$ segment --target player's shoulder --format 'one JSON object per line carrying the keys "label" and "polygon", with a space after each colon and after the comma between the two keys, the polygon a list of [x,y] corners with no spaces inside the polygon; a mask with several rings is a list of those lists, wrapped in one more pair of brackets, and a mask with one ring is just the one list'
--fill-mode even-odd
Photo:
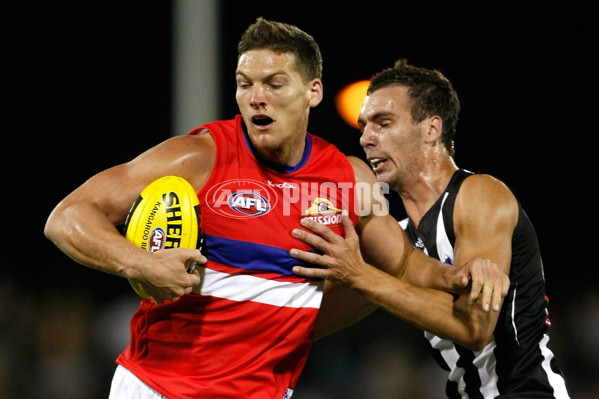
{"label": "player's shoulder", "polygon": [[130,174],[140,173],[149,178],[156,178],[160,176],[169,175],[181,176],[191,182],[194,187],[200,187],[212,170],[215,161],[216,153],[214,141],[210,135],[191,136],[176,136],[167,139],[141,154],[127,165]]}
{"label": "player's shoulder", "polygon": [[186,135],[182,135],[174,136],[164,141],[163,143],[168,144],[166,143],[176,146],[181,146],[184,148],[187,146],[202,146],[200,147],[209,146],[214,146],[214,139],[210,131],[206,130],[205,132],[200,134]]}
{"label": "player's shoulder", "polygon": [[476,173],[469,176],[465,179],[460,188],[460,193],[467,193],[471,196],[484,196],[493,195],[498,196],[513,197],[513,193],[506,183],[493,175],[481,173]]}
{"label": "player's shoulder", "polygon": [[465,214],[471,216],[478,215],[482,218],[485,215],[490,213],[495,214],[512,215],[510,217],[517,215],[518,203],[514,194],[508,186],[503,181],[496,177],[488,174],[473,174],[465,179],[458,192],[456,199],[456,211],[463,210]]}
{"label": "player's shoulder", "polygon": [[157,154],[155,155],[163,156],[169,158],[185,160],[190,158],[205,157],[215,152],[215,145],[214,140],[210,134],[203,134],[199,135],[193,135],[175,136],[165,140],[153,149]]}

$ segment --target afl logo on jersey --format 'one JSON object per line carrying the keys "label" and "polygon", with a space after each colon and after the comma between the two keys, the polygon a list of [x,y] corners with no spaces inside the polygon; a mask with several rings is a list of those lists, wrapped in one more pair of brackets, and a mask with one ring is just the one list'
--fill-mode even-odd
{"label": "afl logo on jersey", "polygon": [[271,211],[277,202],[277,196],[273,189],[266,184],[259,181],[244,179],[242,180],[229,180],[213,186],[206,194],[206,204],[215,212],[223,216],[233,218],[248,218],[261,216],[266,214]]}
{"label": "afl logo on jersey", "polygon": [[230,208],[243,215],[250,216],[259,216],[267,213],[270,209],[270,203],[260,194],[252,192],[237,192],[229,196],[228,203]]}

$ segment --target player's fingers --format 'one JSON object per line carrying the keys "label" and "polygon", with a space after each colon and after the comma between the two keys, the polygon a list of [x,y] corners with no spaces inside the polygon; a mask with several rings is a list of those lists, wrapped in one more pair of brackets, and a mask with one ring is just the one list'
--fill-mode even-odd
{"label": "player's fingers", "polygon": [[486,267],[491,265],[490,261],[487,260],[488,263],[484,265],[482,273],[484,282],[479,299],[483,311],[489,311],[492,305],[493,309],[498,306],[497,299],[497,293],[500,296],[501,289],[502,275],[498,274],[493,267]]}
{"label": "player's fingers", "polygon": [[342,218],[341,218],[344,231],[345,238],[349,239],[352,238],[357,237],[357,233],[354,226],[352,221],[348,214],[347,210],[343,210],[342,213]]}
{"label": "player's fingers", "polygon": [[500,289],[496,289],[493,291],[491,303],[491,309],[497,313],[500,309],[503,297],[502,296],[502,292]]}
{"label": "player's fingers", "polygon": [[492,295],[494,291],[494,285],[490,284],[485,284],[482,289],[481,294],[479,301],[480,301],[482,310],[486,312],[489,311]]}
{"label": "player's fingers", "polygon": [[207,258],[206,258],[202,255],[200,255],[200,256],[186,262],[187,270],[187,272],[191,274],[192,273],[196,270],[196,266],[205,264],[207,262]]}
{"label": "player's fingers", "polygon": [[500,286],[495,289],[493,293],[493,296],[491,305],[493,310],[498,312],[501,308],[502,302],[507,294],[509,287],[510,283],[508,277],[504,275],[500,283]]}
{"label": "player's fingers", "polygon": [[200,279],[201,279],[200,271],[196,268],[195,268],[188,274],[191,274],[193,276],[197,276],[199,280]]}
{"label": "player's fingers", "polygon": [[325,266],[326,262],[324,256],[317,254],[313,252],[305,251],[293,248],[289,251],[290,255],[295,258],[309,263],[314,264]]}
{"label": "player's fingers", "polygon": [[459,292],[467,288],[470,282],[470,278],[467,267],[463,267],[457,270],[452,270],[455,268],[449,268],[447,271],[451,273],[448,281],[449,283],[449,287],[451,290]]}
{"label": "player's fingers", "polygon": [[191,292],[193,288],[201,283],[201,279],[200,275],[198,271],[194,269],[188,274],[187,275],[187,281],[183,288],[186,291],[183,293],[187,294]]}
{"label": "player's fingers", "polygon": [[323,224],[316,222],[309,218],[303,218],[299,221],[303,227],[310,230],[318,235],[328,242],[332,242],[335,240],[340,238],[340,236],[334,232],[327,226]]}
{"label": "player's fingers", "polygon": [[293,273],[294,273],[301,276],[313,278],[324,278],[328,275],[326,269],[313,268],[307,267],[298,266],[294,266],[292,269]]}
{"label": "player's fingers", "polygon": [[470,304],[474,304],[481,299],[482,292],[484,279],[480,271],[475,268],[473,269],[471,268],[470,272],[471,284],[470,297],[469,295]]}
{"label": "player's fingers", "polygon": [[467,288],[467,287],[470,283],[470,279],[468,275],[463,275],[460,277],[458,277],[458,282],[457,287],[460,288]]}
{"label": "player's fingers", "polygon": [[207,263],[207,259],[199,250],[195,249],[182,249],[186,252],[181,252],[185,258],[185,263],[187,272],[191,274],[195,269],[196,265],[203,265]]}
{"label": "player's fingers", "polygon": [[[293,229],[291,233],[293,237],[294,237],[300,240],[314,248],[318,249],[325,252],[327,242],[321,237],[304,230],[300,229]],[[324,228],[328,229],[327,227]]]}
{"label": "player's fingers", "polygon": [[181,256],[185,257],[187,260],[194,261],[198,264],[204,264],[207,262],[207,258],[202,254],[200,250],[196,249],[189,249],[181,248]]}
{"label": "player's fingers", "polygon": [[511,283],[509,277],[504,275],[504,282],[502,288],[502,298],[504,298],[507,296],[509,288]]}

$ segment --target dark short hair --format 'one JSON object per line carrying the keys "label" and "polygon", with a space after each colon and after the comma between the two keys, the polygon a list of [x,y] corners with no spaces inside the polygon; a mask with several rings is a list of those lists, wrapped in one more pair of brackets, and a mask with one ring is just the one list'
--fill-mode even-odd
{"label": "dark short hair", "polygon": [[410,111],[415,122],[420,122],[429,116],[439,115],[443,121],[443,130],[441,136],[441,140],[452,157],[455,153],[454,140],[460,109],[460,103],[457,93],[448,79],[439,71],[410,65],[406,59],[399,59],[392,68],[386,69],[373,76],[366,93],[371,94],[381,88],[392,85],[399,85],[408,87],[408,94],[410,98]]}
{"label": "dark short hair", "polygon": [[238,58],[245,53],[251,50],[255,50],[264,49],[271,50],[278,54],[290,53],[295,56],[295,66],[297,71],[301,74],[304,81],[309,81],[315,78],[322,79],[322,56],[318,45],[313,37],[295,26],[288,24],[269,20],[259,17],[256,22],[249,26],[242,36],[238,44]]}

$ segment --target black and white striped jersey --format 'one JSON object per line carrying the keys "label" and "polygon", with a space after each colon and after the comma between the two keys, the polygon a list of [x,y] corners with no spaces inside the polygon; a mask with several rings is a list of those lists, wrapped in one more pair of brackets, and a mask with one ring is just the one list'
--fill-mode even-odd
{"label": "black and white striped jersey", "polygon": [[[550,322],[548,317],[543,268],[537,237],[533,225],[519,204],[519,219],[512,238],[512,261],[509,275],[510,287],[502,307],[497,325],[490,341],[483,350],[476,352],[427,332],[425,336],[429,342],[436,361],[448,372],[446,392],[448,398],[569,398],[564,378],[556,364],[553,352],[548,347]],[[455,239],[453,224],[453,212],[455,199],[462,182],[473,173],[459,169],[452,177],[444,193],[422,219],[417,229],[409,218],[400,222],[414,246],[419,248],[429,255],[452,265]]]}

